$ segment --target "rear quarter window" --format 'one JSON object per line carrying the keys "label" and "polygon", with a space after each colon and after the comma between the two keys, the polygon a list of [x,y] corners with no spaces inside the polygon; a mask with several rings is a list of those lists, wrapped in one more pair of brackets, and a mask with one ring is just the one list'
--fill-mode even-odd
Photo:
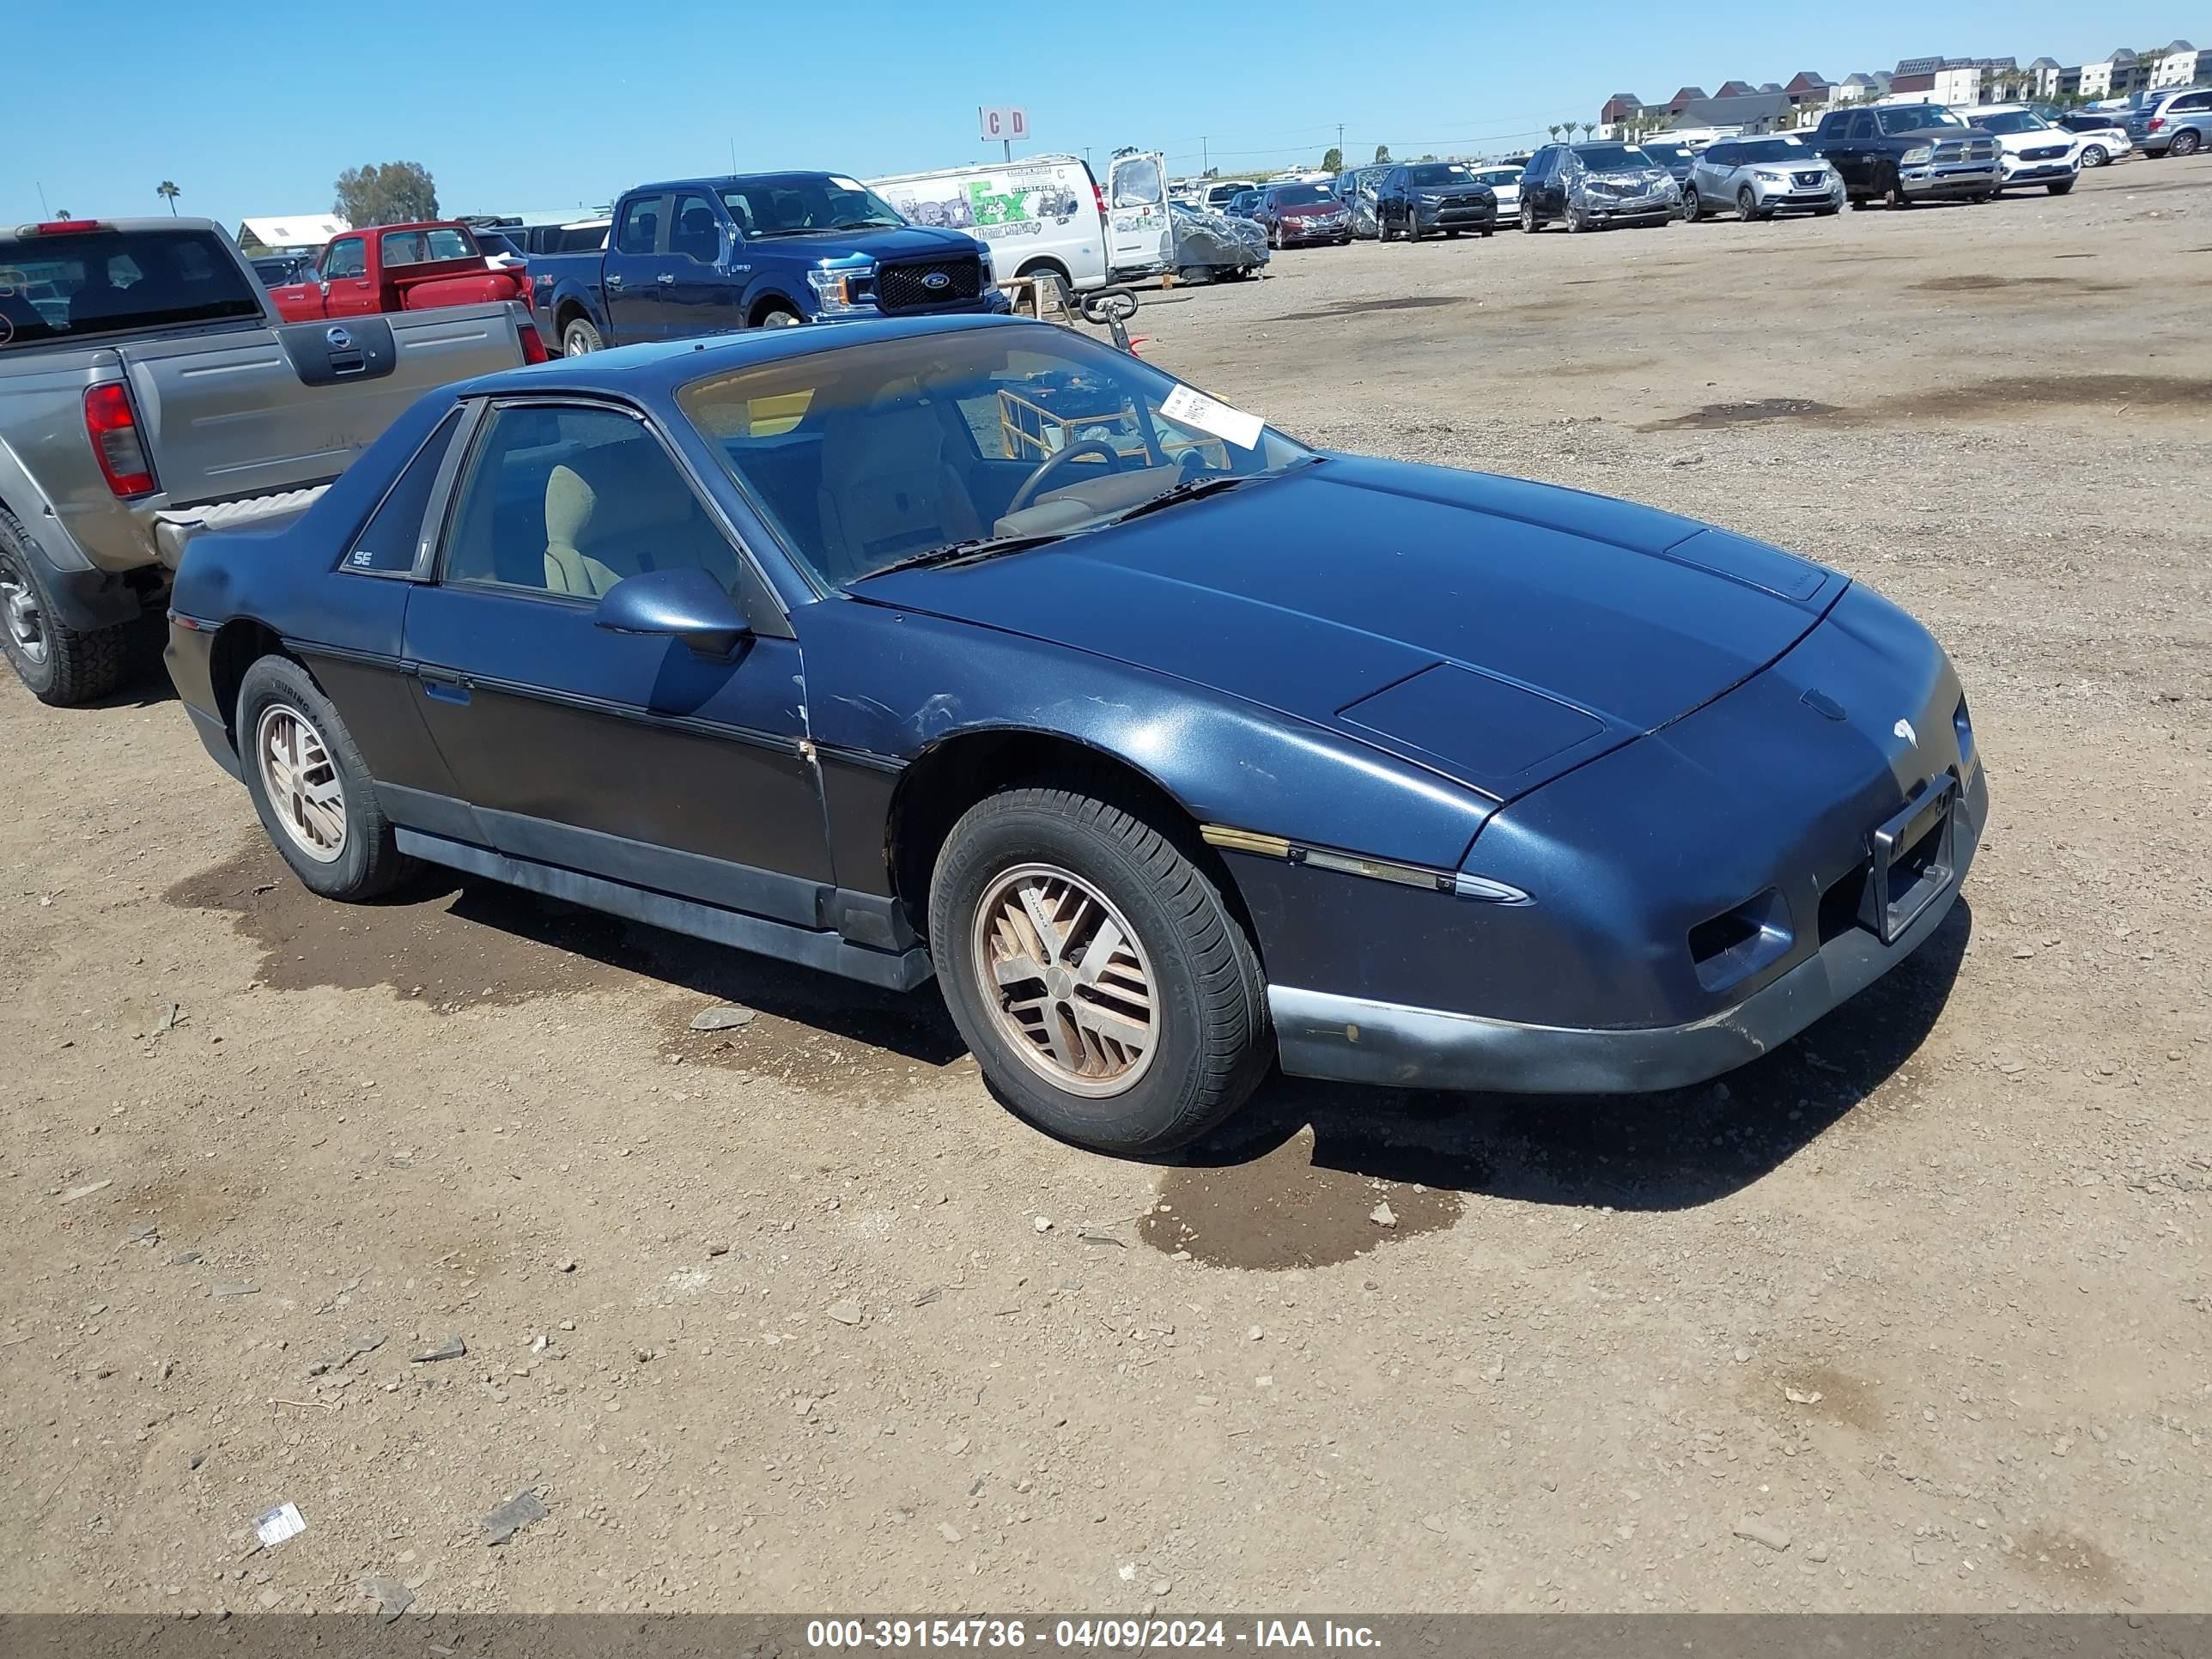
{"label": "rear quarter window", "polygon": [[428,541],[434,538],[424,522],[441,467],[459,423],[461,410],[458,406],[446,416],[404,469],[348,552],[341,566],[344,570],[373,574],[406,574],[412,571]]}

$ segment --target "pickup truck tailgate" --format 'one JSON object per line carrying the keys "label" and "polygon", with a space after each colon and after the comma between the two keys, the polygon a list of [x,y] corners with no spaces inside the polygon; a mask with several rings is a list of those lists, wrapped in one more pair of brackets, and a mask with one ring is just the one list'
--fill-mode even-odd
{"label": "pickup truck tailgate", "polygon": [[513,366],[520,361],[516,313],[505,306],[488,305],[287,325],[229,343],[210,335],[131,342],[118,347],[140,419],[150,434],[154,465],[170,508],[297,489],[333,479],[419,395],[435,387]]}

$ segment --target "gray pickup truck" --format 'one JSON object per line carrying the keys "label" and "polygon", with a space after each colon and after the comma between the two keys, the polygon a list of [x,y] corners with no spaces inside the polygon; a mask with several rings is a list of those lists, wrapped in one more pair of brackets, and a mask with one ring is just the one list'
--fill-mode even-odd
{"label": "gray pickup truck", "polygon": [[157,655],[170,577],[188,540],[201,531],[279,525],[304,508],[423,391],[544,356],[533,325],[519,306],[490,304],[286,325],[229,236],[209,221],[165,217],[106,222],[71,220],[0,229],[0,649],[33,695],[53,705],[76,703],[111,691],[137,660]]}

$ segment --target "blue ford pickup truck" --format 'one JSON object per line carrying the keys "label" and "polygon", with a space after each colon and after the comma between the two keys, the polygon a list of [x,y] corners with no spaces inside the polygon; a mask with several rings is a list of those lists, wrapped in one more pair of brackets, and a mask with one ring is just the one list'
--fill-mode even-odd
{"label": "blue ford pickup truck", "polygon": [[753,327],[865,318],[1006,310],[1006,299],[994,285],[988,250],[961,232],[913,226],[874,193],[850,177],[820,173],[781,173],[655,183],[629,190],[616,204],[605,251],[532,256],[533,314],[549,348],[565,355]]}

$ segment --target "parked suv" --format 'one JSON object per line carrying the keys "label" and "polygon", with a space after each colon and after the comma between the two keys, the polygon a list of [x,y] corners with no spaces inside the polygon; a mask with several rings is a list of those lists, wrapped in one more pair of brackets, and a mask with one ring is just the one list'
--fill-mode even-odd
{"label": "parked suv", "polygon": [[2070,131],[2053,125],[2034,112],[2021,107],[1997,106],[1968,112],[1971,125],[1996,136],[1999,143],[2002,188],[2042,185],[2052,195],[2064,195],[2074,187],[2081,165],[2081,141]]}
{"label": "parked suv", "polygon": [[1719,141],[1698,157],[1683,189],[1682,216],[1686,222],[1732,207],[1742,220],[1765,220],[1786,209],[1827,216],[1837,213],[1846,198],[1843,180],[1826,160],[1791,137],[1773,137]]}
{"label": "parked suv", "polygon": [[1470,167],[1459,162],[1419,162],[1394,166],[1376,187],[1375,211],[1378,240],[1386,241],[1401,234],[1412,241],[1438,229],[1451,237],[1468,230],[1486,237],[1494,232],[1498,206],[1493,189],[1477,179]]}
{"label": "parked suv", "polygon": [[2212,140],[2212,88],[2199,87],[2156,95],[2130,117],[2128,132],[2134,143],[2146,156],[2185,156],[2197,153]]}
{"label": "parked suv", "polygon": [[1633,144],[1600,142],[1545,146],[1533,154],[1521,180],[1519,213],[1521,230],[1532,234],[1553,219],[1564,219],[1570,232],[1606,228],[1617,223],[1663,223],[1675,216],[1681,200],[1680,190],[1668,172]]}
{"label": "parked suv", "polygon": [[1371,164],[1344,171],[1337,176],[1331,189],[1349,210],[1352,232],[1356,238],[1372,240],[1376,237],[1375,193],[1382,179],[1393,169],[1387,164]]}
{"label": "parked suv", "polygon": [[1990,200],[2002,185],[1997,140],[1971,127],[1944,106],[1923,103],[1832,110],[1823,116],[1811,139],[1811,147],[1828,160],[1843,180],[1848,198],[1856,207],[1879,198],[1895,210],[1934,198]]}

